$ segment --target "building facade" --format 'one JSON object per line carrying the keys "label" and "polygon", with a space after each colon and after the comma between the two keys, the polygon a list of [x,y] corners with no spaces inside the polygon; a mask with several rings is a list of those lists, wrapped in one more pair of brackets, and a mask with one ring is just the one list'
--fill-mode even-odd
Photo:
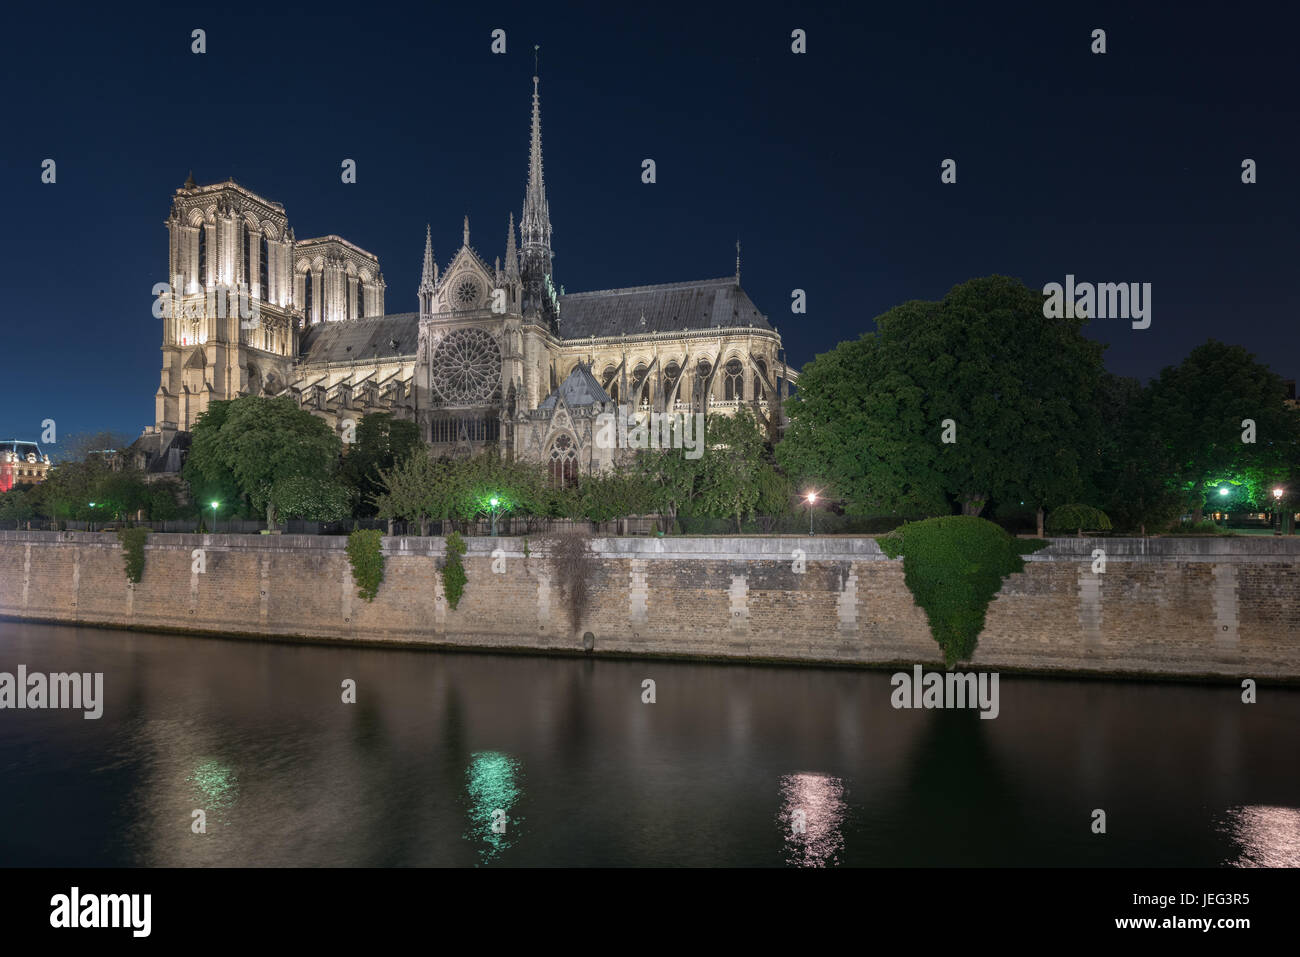
{"label": "building facade", "polygon": [[0,492],[10,491],[15,485],[26,484],[36,484],[44,480],[51,465],[50,457],[41,451],[39,445],[35,442],[12,439],[0,441]]}
{"label": "building facade", "polygon": [[231,181],[200,187],[191,178],[175,193],[169,218],[169,284],[159,289],[155,312],[163,319],[162,366],[154,424],[142,441],[160,459],[213,402],[247,395],[288,396],[341,431],[367,413],[384,412],[415,421],[436,452],[457,456],[493,448],[504,456],[554,464],[559,475],[601,469],[617,458],[616,450],[599,448],[596,425],[599,414],[615,412],[634,419],[656,413],[730,412],[747,405],[774,438],[784,426],[781,405],[795,374],[786,367],[780,335],[740,286],[739,249],[735,274],[724,278],[567,294],[553,274],[552,227],[544,181],[538,79],[533,78],[527,183],[519,223],[508,214],[502,254],[491,262],[471,244],[469,218],[463,221],[462,244],[443,267],[438,266],[427,227],[415,312],[385,313],[386,287],[377,257],[338,236],[297,239],[283,207]]}

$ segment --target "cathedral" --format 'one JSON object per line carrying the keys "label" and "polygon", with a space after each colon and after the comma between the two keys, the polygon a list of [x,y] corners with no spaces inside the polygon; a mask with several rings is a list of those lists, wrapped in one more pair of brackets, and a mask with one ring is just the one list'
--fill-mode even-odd
{"label": "cathedral", "polygon": [[462,245],[440,269],[426,228],[417,312],[386,313],[386,286],[377,257],[336,234],[298,240],[282,206],[230,181],[200,187],[191,178],[174,194],[169,219],[169,282],[160,285],[155,313],[163,319],[162,366],[154,426],[140,439],[155,472],[175,469],[196,419],[214,402],[246,395],[285,396],[329,422],[343,437],[365,413],[386,412],[415,422],[436,453],[465,456],[491,447],[506,457],[546,464],[564,481],[618,461],[619,450],[600,440],[597,417],[612,414],[634,422],[667,414],[728,412],[747,405],[774,439],[784,426],[781,403],[796,375],[786,367],[780,335],[740,286],[739,246],[735,274],[722,278],[570,293],[553,276],[552,227],[544,181],[538,77],[533,77],[528,173],[519,223],[509,213],[503,255],[489,260],[471,245],[469,218],[464,219]]}

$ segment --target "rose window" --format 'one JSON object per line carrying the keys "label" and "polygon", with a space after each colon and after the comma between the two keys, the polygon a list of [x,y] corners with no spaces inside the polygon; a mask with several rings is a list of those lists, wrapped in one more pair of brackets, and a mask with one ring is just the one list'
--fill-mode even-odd
{"label": "rose window", "polygon": [[454,298],[456,306],[463,309],[471,308],[476,305],[480,297],[479,284],[472,279],[467,278],[460,281],[454,289]]}
{"label": "rose window", "polygon": [[433,387],[445,402],[458,405],[486,404],[496,396],[500,384],[501,368],[501,354],[495,339],[488,333],[479,329],[462,329],[448,335],[437,347],[431,365]]}

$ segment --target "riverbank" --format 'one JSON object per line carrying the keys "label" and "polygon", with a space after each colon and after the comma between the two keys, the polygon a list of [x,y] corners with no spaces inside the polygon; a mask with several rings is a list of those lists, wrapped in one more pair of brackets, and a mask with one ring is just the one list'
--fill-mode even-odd
{"label": "riverbank", "polygon": [[[520,538],[469,538],[465,560],[468,582],[458,609],[449,608],[437,569],[445,556],[443,538],[384,538],[385,577],[372,604],[358,597],[342,537],[154,534],[149,537],[142,581],[128,585],[116,536],[89,533],[0,531],[0,616],[14,619],[206,635],[399,647],[877,667],[920,663],[941,668],[938,647],[903,580],[902,562],[887,559],[870,537],[595,538],[585,559],[552,557],[547,542]],[[988,612],[973,666],[1010,672],[1300,683],[1300,538],[1210,537],[1142,539],[1055,539],[1006,582]],[[1105,571],[1095,572],[1094,549],[1106,550]]]}

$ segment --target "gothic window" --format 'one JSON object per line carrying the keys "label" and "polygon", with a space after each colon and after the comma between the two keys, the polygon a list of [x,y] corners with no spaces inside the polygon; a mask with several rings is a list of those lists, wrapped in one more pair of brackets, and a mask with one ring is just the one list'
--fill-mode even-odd
{"label": "gothic window", "polygon": [[756,361],[757,369],[753,378],[754,385],[753,394],[756,399],[763,400],[767,398],[764,380],[767,374],[767,367],[766,363],[762,358]]}
{"label": "gothic window", "polygon": [[572,438],[566,434],[560,434],[554,439],[548,455],[548,467],[551,484],[557,487],[569,487],[577,484],[577,450]]}
{"label": "gothic window", "polygon": [[308,271],[303,274],[304,278],[304,300],[303,305],[305,321],[310,324],[313,320],[313,302],[314,298],[313,281],[312,272]]}
{"label": "gothic window", "polygon": [[434,419],[431,426],[430,441],[435,444],[452,444],[463,441],[468,442],[494,442],[500,439],[500,422],[498,418],[490,416],[447,416]]}
{"label": "gothic window", "polygon": [[480,291],[478,283],[474,279],[466,277],[457,283],[454,290],[455,308],[460,309],[470,309],[477,305],[480,297]]}
{"label": "gothic window", "polygon": [[643,364],[639,364],[634,368],[630,394],[634,402],[639,395],[641,405],[648,405],[649,399],[648,389],[644,395],[641,394],[641,389],[646,380],[648,373],[647,367]]}
{"label": "gothic window", "polygon": [[365,307],[365,283],[358,280],[357,291],[357,317],[361,318],[366,316]]}
{"label": "gothic window", "polygon": [[250,227],[246,224],[242,233],[242,279],[245,284],[251,284],[252,280],[252,266],[251,262],[253,241],[252,231]]}
{"label": "gothic window", "polygon": [[729,400],[743,400],[743,368],[739,360],[733,358],[727,362],[724,368],[724,399]]}
{"label": "gothic window", "polygon": [[702,358],[697,362],[696,379],[694,390],[695,408],[700,411],[707,407],[707,396],[705,391],[712,369],[711,363],[706,358]]}
{"label": "gothic window", "polygon": [[664,396],[666,401],[670,395],[671,396],[681,374],[680,366],[674,361],[670,361],[664,369]]}
{"label": "gothic window", "polygon": [[614,401],[618,402],[618,386],[616,380],[617,369],[611,365],[606,368],[602,376],[601,385]]}
{"label": "gothic window", "polygon": [[487,404],[496,398],[500,385],[502,360],[500,350],[494,338],[482,329],[462,329],[451,333],[438,346],[431,361],[432,384],[444,402],[455,405]]}
{"label": "gothic window", "polygon": [[260,241],[259,256],[259,287],[262,300],[271,301],[269,277],[270,242],[264,235]]}
{"label": "gothic window", "polygon": [[201,223],[198,228],[198,283],[201,289],[206,287],[207,279],[208,240],[207,229],[205,225]]}

